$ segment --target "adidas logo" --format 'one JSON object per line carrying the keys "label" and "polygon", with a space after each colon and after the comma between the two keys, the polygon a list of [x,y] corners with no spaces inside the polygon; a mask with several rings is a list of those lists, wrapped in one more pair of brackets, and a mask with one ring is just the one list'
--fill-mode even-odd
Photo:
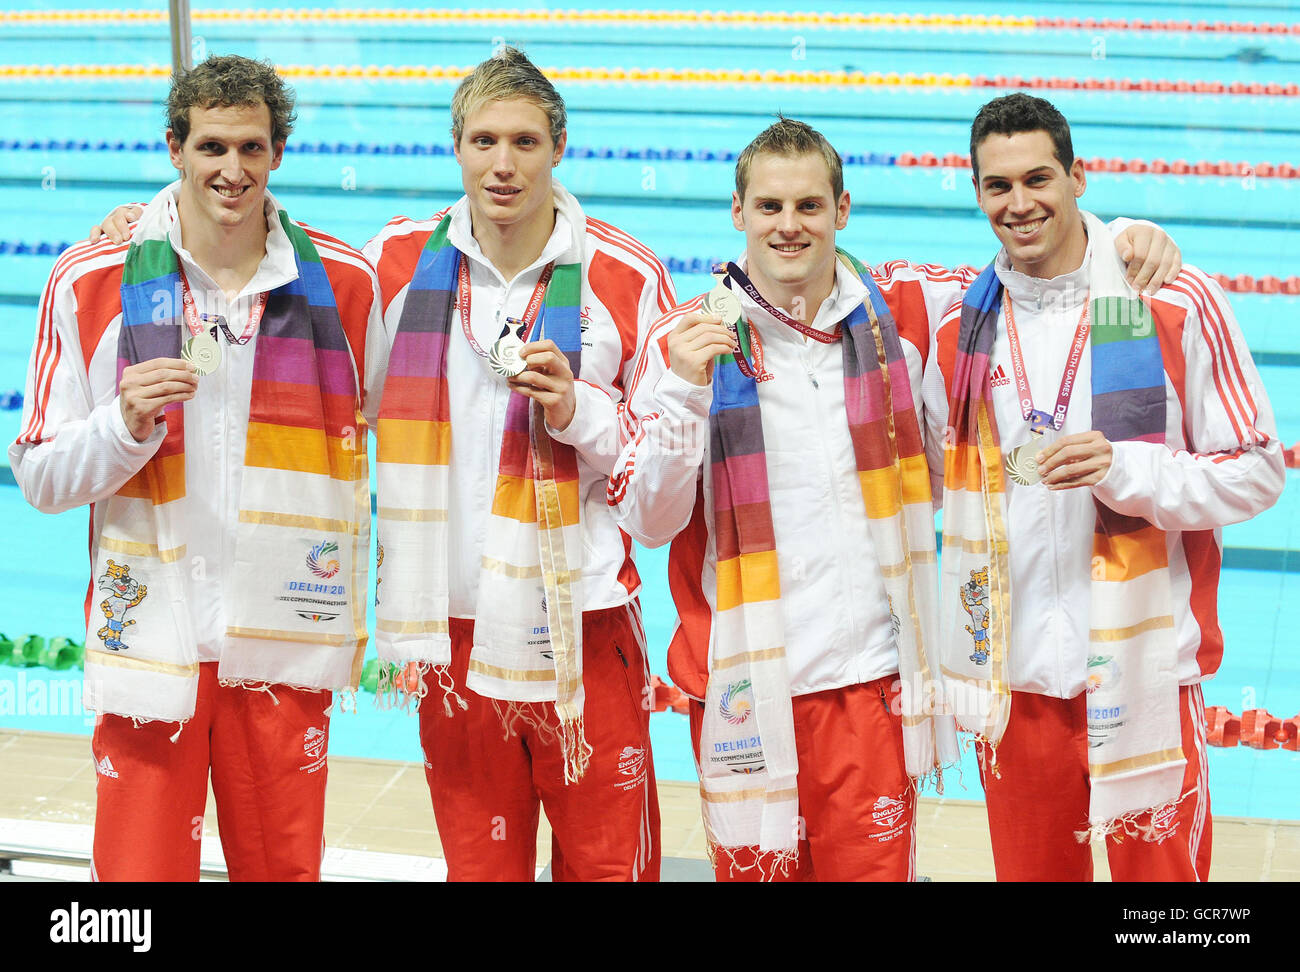
{"label": "adidas logo", "polygon": [[104,776],[112,778],[118,778],[119,774],[114,768],[108,756],[106,754],[102,759],[97,762],[96,767],[97,773]]}
{"label": "adidas logo", "polygon": [[1000,365],[995,368],[990,377],[992,387],[1002,387],[1011,383],[1011,379],[1006,374],[1003,366]]}

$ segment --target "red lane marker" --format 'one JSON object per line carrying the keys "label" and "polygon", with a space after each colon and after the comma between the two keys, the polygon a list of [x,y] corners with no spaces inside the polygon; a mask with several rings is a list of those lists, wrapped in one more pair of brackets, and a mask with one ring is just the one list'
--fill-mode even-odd
{"label": "red lane marker", "polygon": [[1223,706],[1207,706],[1205,710],[1206,719],[1207,743],[1217,747],[1234,747],[1240,744],[1259,749],[1278,749],[1300,751],[1300,715],[1281,720],[1262,709],[1245,710],[1239,717]]}
{"label": "red lane marker", "polygon": [[1079,89],[1091,91],[1157,91],[1169,93],[1185,93],[1261,97],[1294,97],[1300,94],[1300,86],[1295,83],[1261,82],[1248,83],[1234,82],[1228,84],[1218,81],[1205,80],[1191,81],[1159,79],[1067,78],[1056,77],[1048,78],[999,75],[991,77],[980,75],[971,80],[972,87],[1047,89]]}
{"label": "red lane marker", "polygon": [[[1265,161],[1254,164],[1244,161],[1218,160],[1202,160],[1192,163],[1180,158],[1171,162],[1159,157],[1151,160],[1092,157],[1084,160],[1085,169],[1090,172],[1107,172],[1111,173],[1195,175],[1212,177],[1267,178],[1289,179],[1300,178],[1300,168],[1290,163],[1274,163]],[[949,152],[940,159],[930,153],[919,155],[907,152],[896,155],[894,165],[902,167],[937,167],[971,168],[969,156]]]}
{"label": "red lane marker", "polygon": [[1129,32],[1167,32],[1249,34],[1255,33],[1274,34],[1300,34],[1300,24],[1244,22],[1200,21],[1195,23],[1185,20],[1140,20],[1077,18],[1035,18],[1033,25],[1034,29],[1051,30],[1075,30]]}

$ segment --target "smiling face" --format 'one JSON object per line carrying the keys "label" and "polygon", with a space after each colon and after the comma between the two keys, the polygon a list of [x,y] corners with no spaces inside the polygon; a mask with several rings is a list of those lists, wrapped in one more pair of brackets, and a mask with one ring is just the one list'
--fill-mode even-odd
{"label": "smiling face", "polygon": [[749,277],[768,300],[788,306],[794,296],[808,297],[810,313],[817,309],[811,302],[828,294],[834,281],[835,233],[846,225],[850,207],[849,193],[845,192],[835,199],[828,167],[821,155],[809,153],[791,157],[773,154],[758,154],[752,161],[744,199],[733,192],[732,214],[734,226],[745,233]]}
{"label": "smiling face", "polygon": [[552,141],[547,114],[529,99],[513,98],[488,102],[467,117],[455,153],[462,170],[463,187],[468,198],[474,225],[479,227],[485,219],[500,229],[528,227],[536,223],[550,223],[553,206],[551,169],[562,159],[567,136],[562,132],[558,144]]}
{"label": "smiling face", "polygon": [[1009,135],[991,134],[977,145],[978,161],[977,201],[1008,253],[1014,270],[1036,277],[1048,279],[1075,270],[1081,265],[1086,252],[1087,238],[1076,201],[1086,190],[1086,177],[1082,160],[1076,158],[1067,172],[1057,158],[1048,132],[1037,130]]}
{"label": "smiling face", "polygon": [[182,175],[180,206],[183,220],[193,226],[196,220],[224,230],[234,230],[264,219],[263,208],[269,173],[281,165],[284,143],[272,144],[270,111],[264,103],[252,105],[189,108],[190,132],[184,143],[179,142],[171,129],[166,132],[172,163]]}

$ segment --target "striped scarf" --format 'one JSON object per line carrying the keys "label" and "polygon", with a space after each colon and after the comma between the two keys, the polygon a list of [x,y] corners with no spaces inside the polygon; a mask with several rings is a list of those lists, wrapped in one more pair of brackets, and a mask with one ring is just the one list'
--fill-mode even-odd
{"label": "striped scarf", "polygon": [[[798,768],[781,610],[779,576],[757,384],[743,375],[732,354],[716,358],[710,420],[714,537],[717,553],[716,626],[701,738],[700,777],[710,847],[733,856],[735,848],[758,845],[760,868],[782,867],[797,854]],[[936,594],[934,530],[927,464],[902,346],[890,311],[868,270],[842,250],[839,259],[862,279],[870,297],[843,322],[844,381],[847,418],[870,533],[892,611],[898,620],[897,644],[902,688],[904,742],[907,772],[918,780],[956,756],[952,719],[934,715],[936,678],[929,656]],[[749,354],[750,327],[742,321],[741,348]]]}
{"label": "striped scarf", "polygon": [[[365,597],[369,538],[368,470],[357,373],[321,259],[307,234],[268,196],[295,252],[298,278],[270,293],[257,335],[238,523],[234,524],[234,554],[227,605],[228,622],[219,673],[223,682],[270,682],[314,689],[339,689],[357,685],[366,639]],[[165,406],[167,432],[155,456],[108,501],[93,578],[104,599],[92,599],[85,668],[88,708],[143,719],[182,722],[193,715],[198,677],[197,649],[185,602],[186,524],[193,513],[187,499],[183,402]],[[127,254],[121,285],[122,322],[118,348],[118,378],[127,366],[161,357],[178,358],[185,337],[178,258],[168,238],[167,204],[161,194],[150,207]]]}
{"label": "striped scarf", "polygon": [[[517,716],[520,703],[554,701],[569,783],[581,779],[591,752],[583,733],[582,636],[582,546],[577,456],[572,447],[550,439],[541,407],[516,392],[508,402],[496,484],[480,568],[472,650],[466,684],[481,696],[506,701]],[[378,608],[377,644],[389,685],[396,672],[411,662],[433,667],[444,690],[444,710],[451,716],[448,556],[448,486],[451,433],[446,370],[461,254],[447,239],[452,217],[446,216],[431,235],[419,257],[398,326],[378,422],[378,484],[382,585]],[[566,355],[575,378],[579,375],[581,352],[579,301],[582,283],[580,244],[575,243],[554,271],[529,341],[550,338]]]}
{"label": "striped scarf", "polygon": [[[1120,515],[1097,501],[1092,556],[1088,708],[1090,797],[1089,824],[1094,835],[1110,832],[1144,811],[1176,801],[1185,764],[1180,741],[1173,610],[1165,533],[1143,519]],[[941,632],[948,699],[962,728],[978,733],[995,754],[1010,716],[1009,651],[1013,618],[1005,475],[993,405],[989,371],[1003,289],[991,264],[969,288],[962,307],[958,343],[949,390],[951,432],[945,445],[945,476]],[[1131,297],[1104,223],[1084,213],[1090,240],[1092,426],[1112,441],[1165,442],[1166,413],[1163,361],[1154,322],[1144,302]],[[971,653],[970,625],[978,613],[988,616],[984,650]],[[964,604],[986,598],[987,610],[972,614]],[[1026,616],[1016,623],[1033,624]]]}

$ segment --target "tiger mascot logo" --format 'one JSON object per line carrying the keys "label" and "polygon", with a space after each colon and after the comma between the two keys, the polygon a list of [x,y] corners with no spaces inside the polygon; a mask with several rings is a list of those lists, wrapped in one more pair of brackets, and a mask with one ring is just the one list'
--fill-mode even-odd
{"label": "tiger mascot logo", "polygon": [[988,578],[989,568],[985,567],[979,571],[970,570],[970,580],[958,590],[962,607],[971,618],[972,624],[964,627],[974,640],[974,649],[969,659],[979,665],[986,664],[989,656],[988,637],[990,607],[989,602]]}
{"label": "tiger mascot logo", "polygon": [[98,589],[109,593],[100,606],[108,622],[96,633],[107,648],[114,651],[130,648],[120,639],[125,627],[136,624],[135,620],[124,620],[127,611],[139,605],[147,594],[147,586],[130,576],[130,566],[108,560],[105,572],[98,580]]}

